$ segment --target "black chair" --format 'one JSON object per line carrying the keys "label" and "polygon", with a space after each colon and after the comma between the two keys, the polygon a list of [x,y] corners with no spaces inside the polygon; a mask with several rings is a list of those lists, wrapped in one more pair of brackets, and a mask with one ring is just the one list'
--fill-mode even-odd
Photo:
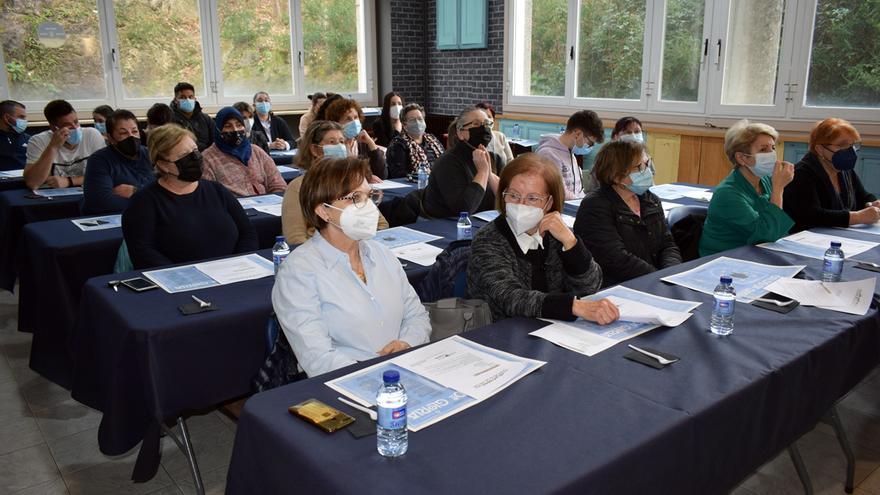
{"label": "black chair", "polygon": [[267,348],[267,355],[263,364],[252,381],[252,388],[255,393],[262,392],[306,378],[306,374],[298,370],[298,362],[283,332],[275,314],[273,312],[268,318],[265,335]]}
{"label": "black chair", "polygon": [[434,302],[440,299],[452,297],[467,297],[467,267],[469,263],[471,240],[459,240],[451,243],[438,255],[434,264],[424,278],[415,289],[423,303]]}
{"label": "black chair", "polygon": [[667,222],[674,239],[681,253],[683,261],[689,261],[699,258],[699,244],[708,208],[704,206],[682,206],[670,210],[667,218]]}

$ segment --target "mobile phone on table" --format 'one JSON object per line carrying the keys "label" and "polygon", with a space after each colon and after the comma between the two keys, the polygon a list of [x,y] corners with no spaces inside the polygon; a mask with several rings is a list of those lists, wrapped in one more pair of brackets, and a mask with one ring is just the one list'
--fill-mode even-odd
{"label": "mobile phone on table", "polygon": [[324,403],[316,399],[309,399],[296,405],[289,407],[289,412],[318,427],[328,433],[334,432],[347,426],[355,421],[355,418]]}
{"label": "mobile phone on table", "polygon": [[155,283],[145,278],[139,277],[129,279],[119,282],[123,285],[134,291],[138,292],[142,292],[147,290],[154,289],[158,287]]}

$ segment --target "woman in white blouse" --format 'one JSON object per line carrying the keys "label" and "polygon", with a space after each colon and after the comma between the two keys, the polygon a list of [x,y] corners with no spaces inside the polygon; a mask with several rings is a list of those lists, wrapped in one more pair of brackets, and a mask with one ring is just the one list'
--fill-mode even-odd
{"label": "woman in white blouse", "polygon": [[376,204],[381,201],[381,191],[371,189],[367,181],[371,174],[367,161],[354,158],[325,158],[312,166],[302,182],[299,199],[307,225],[316,229],[316,234],[289,255],[278,273],[272,295],[274,310],[302,369],[311,377],[364,360],[396,352],[427,342],[431,332],[429,317],[396,258],[387,247],[370,239],[375,235],[379,212]]}

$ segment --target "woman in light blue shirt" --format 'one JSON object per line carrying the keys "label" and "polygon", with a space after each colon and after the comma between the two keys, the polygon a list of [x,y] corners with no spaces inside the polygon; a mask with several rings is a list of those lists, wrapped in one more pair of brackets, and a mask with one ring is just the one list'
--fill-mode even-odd
{"label": "woman in light blue shirt", "polygon": [[281,266],[272,294],[273,306],[286,336],[303,370],[310,376],[322,374],[357,362],[403,350],[427,342],[431,332],[429,317],[396,258],[387,247],[370,239],[376,234],[379,212],[376,205],[381,199],[381,191],[372,191],[367,181],[371,174],[367,160],[326,158],[311,166],[302,183],[299,200],[307,225],[316,229],[316,234],[292,252]]}

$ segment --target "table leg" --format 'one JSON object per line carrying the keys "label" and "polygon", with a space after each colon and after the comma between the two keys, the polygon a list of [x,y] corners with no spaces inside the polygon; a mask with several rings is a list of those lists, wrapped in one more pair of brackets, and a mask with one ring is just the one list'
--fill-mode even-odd
{"label": "table leg", "polygon": [[853,493],[855,462],[854,455],[847,436],[835,406],[828,411],[822,421],[829,424],[833,427],[839,443],[844,453],[847,460],[847,466],[845,492],[849,494]]}
{"label": "table leg", "polygon": [[177,422],[180,432],[181,439],[162,422],[161,425],[167,436],[171,438],[186,457],[189,464],[194,483],[195,488],[197,495],[204,495],[205,491],[198,466],[196,458],[185,421],[184,417],[178,417]]}
{"label": "table leg", "polygon": [[808,473],[798,448],[795,441],[788,448],[788,452],[804,488],[805,495],[812,495],[813,493],[812,484]]}

